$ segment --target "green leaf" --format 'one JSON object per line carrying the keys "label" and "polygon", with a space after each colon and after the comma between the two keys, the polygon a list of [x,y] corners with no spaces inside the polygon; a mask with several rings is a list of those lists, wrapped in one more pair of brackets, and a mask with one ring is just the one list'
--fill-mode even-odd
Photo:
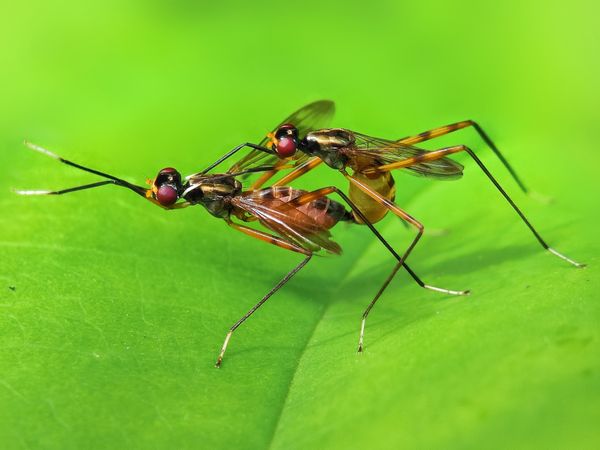
{"label": "green leaf", "polygon": [[[598,199],[596,135],[599,68],[593,12],[582,16],[582,9],[511,2],[483,11],[479,5],[383,3],[364,10],[352,5],[312,3],[292,11],[294,31],[287,42],[281,4],[237,4],[235,14],[224,6],[192,6],[184,2],[110,3],[18,6],[0,19],[1,57],[0,165],[4,170],[0,182],[0,438],[3,448],[202,448],[301,449],[598,448],[600,378]],[[397,175],[398,203],[426,225],[426,233],[409,260],[411,267],[428,283],[452,289],[472,289],[470,297],[452,297],[421,289],[401,271],[368,317],[363,355],[356,352],[361,314],[395,263],[365,227],[339,225],[332,231],[344,250],[342,257],[316,258],[233,335],[221,370],[213,367],[227,330],[301,259],[236,232],[198,207],[166,212],[113,185],[63,196],[19,197],[10,188],[59,189],[98,180],[27,149],[20,143],[26,138],[72,160],[141,184],[163,167],[174,166],[186,174],[197,171],[240,142],[256,140],[295,108],[318,98],[333,98],[339,106],[334,125],[392,138],[468,118],[478,119],[531,189],[554,199],[549,205],[523,195],[488,149],[468,129],[426,145],[429,149],[463,142],[473,147],[547,241],[556,249],[590,266],[579,270],[546,252],[466,154],[456,158],[467,167],[462,180],[442,183]],[[397,249],[406,247],[414,234],[390,216],[377,226]],[[346,183],[324,167],[294,185],[305,189]],[[336,17],[340,26],[323,26]]]}

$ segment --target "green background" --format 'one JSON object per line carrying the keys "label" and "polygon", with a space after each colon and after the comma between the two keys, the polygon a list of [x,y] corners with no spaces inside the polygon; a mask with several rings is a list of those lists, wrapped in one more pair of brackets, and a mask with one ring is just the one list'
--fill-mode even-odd
{"label": "green background", "polygon": [[[0,252],[0,440],[2,448],[328,448],[599,448],[600,378],[598,198],[599,49],[598,10],[594,2],[368,2],[255,2],[6,2],[0,10]],[[212,367],[227,328],[297,262],[299,257],[245,237],[197,208],[169,213],[112,186],[61,197],[17,197],[10,188],[64,188],[96,179],[23,148],[22,139],[34,141],[66,157],[139,183],[170,164],[187,173],[195,172],[241,141],[256,140],[293,110],[318,98],[333,98],[338,106],[334,124],[377,136],[400,137],[466,118],[480,121],[533,191],[554,198],[550,205],[524,196],[470,129],[427,144],[427,148],[460,143],[472,145],[553,246],[590,266],[580,271],[544,252],[471,161],[458,157],[466,165],[465,178],[456,182],[430,182],[398,174],[398,202],[430,228],[449,230],[443,237],[427,235],[411,257],[411,265],[428,283],[474,292],[469,298],[452,298],[417,288],[404,273],[399,275],[369,318],[364,355],[355,354],[360,314],[394,263],[366,229],[341,225],[333,232],[346,253],[338,258],[317,258],[234,335],[222,369]],[[379,228],[400,249],[412,235],[389,216]],[[297,187],[345,183],[324,167]]]}

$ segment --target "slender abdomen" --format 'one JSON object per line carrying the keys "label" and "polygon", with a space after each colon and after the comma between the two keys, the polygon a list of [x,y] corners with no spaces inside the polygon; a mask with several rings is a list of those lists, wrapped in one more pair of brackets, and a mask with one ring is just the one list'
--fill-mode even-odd
{"label": "slender abdomen", "polygon": [[[389,210],[384,206],[378,202],[351,183],[349,191],[349,197],[356,205],[371,223],[375,223],[383,219]],[[386,199],[391,201],[395,201],[395,182],[390,172],[386,172],[372,176],[368,176],[359,172],[355,172],[352,177],[362,183],[367,185]],[[359,224],[364,222],[353,212],[354,219]]]}

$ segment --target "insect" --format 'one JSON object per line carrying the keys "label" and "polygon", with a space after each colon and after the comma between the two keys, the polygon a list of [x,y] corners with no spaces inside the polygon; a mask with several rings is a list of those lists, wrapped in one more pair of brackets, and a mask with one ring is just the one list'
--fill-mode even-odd
{"label": "insect", "polygon": [[[514,210],[544,249],[573,265],[580,268],[585,266],[560,253],[548,245],[524,214],[489,171],[472,149],[464,145],[456,145],[430,151],[419,148],[414,145],[469,127],[474,128],[481,138],[500,160],[522,190],[527,193],[527,188],[490,138],[476,122],[468,120],[432,129],[413,136],[392,140],[374,137],[343,128],[321,128],[317,119],[333,116],[334,103],[326,100],[312,103],[300,109],[283,121],[258,145],[252,145],[252,151],[233,166],[233,170],[243,170],[262,164],[273,165],[273,170],[266,172],[252,187],[258,188],[280,170],[293,166],[293,170],[271,186],[288,184],[323,163],[340,172],[349,182],[349,197],[360,210],[364,218],[355,214],[355,221],[359,223],[366,219],[371,224],[378,222],[389,212],[416,228],[416,234],[388,279],[389,282],[414,249],[424,232],[424,225],[415,218],[395,204],[395,185],[391,171],[398,170],[439,180],[453,180],[463,176],[463,166],[447,156],[464,151],[468,154]],[[381,291],[366,308],[362,317],[359,345],[359,352],[363,347],[364,330],[367,317],[380,296]],[[211,169],[244,147],[244,143],[226,154],[207,169]]]}
{"label": "insect", "polygon": [[[156,177],[149,181],[150,188],[135,185],[115,176],[69,161],[37,145],[27,144],[30,148],[68,165],[104,178],[97,182],[56,191],[42,190],[17,190],[20,195],[60,195],[111,184],[128,189],[159,207],[166,209],[180,209],[195,205],[201,205],[212,215],[225,221],[227,225],[247,235],[287,250],[303,254],[305,258],[281,279],[262,299],[231,327],[227,334],[216,364],[219,368],[233,332],[299,271],[307,264],[314,254],[321,253],[340,254],[342,249],[331,237],[330,229],[340,222],[355,222],[354,215],[362,219],[400,264],[401,258],[347,196],[335,187],[328,187],[309,192],[282,186],[245,190],[238,178],[249,173],[272,170],[273,166],[257,166],[240,171],[217,174],[195,173],[183,179],[178,171],[173,168],[165,168],[159,171]],[[326,197],[333,193],[337,194],[350,206],[349,211],[340,203]],[[267,229],[268,233],[244,224],[257,221]],[[406,269],[421,286],[427,287],[406,264]],[[432,289],[451,293],[455,292],[428,286]],[[379,296],[389,281],[380,290]]]}

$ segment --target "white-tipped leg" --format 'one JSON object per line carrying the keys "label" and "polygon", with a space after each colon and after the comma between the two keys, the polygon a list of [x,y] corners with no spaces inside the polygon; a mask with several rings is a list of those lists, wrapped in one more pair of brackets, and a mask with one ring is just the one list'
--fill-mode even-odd
{"label": "white-tipped leg", "polygon": [[459,291],[455,290],[451,290],[443,288],[439,288],[434,286],[428,285],[424,285],[423,287],[430,290],[447,294],[451,295],[464,296],[470,295],[471,291],[469,290],[461,290]]}
{"label": "white-tipped leg", "polygon": [[[276,285],[253,307],[232,326],[226,336],[222,348],[215,365],[218,369],[220,367],[232,333],[255,312],[277,291],[284,285],[300,270],[310,261],[313,254],[300,247],[295,247],[290,240],[288,248],[292,248],[298,252],[306,252],[305,257],[298,265],[285,275],[281,281]],[[284,241],[277,237],[262,233],[258,234],[262,237],[268,237],[271,244],[281,246]],[[249,231],[256,233],[259,232],[237,224],[230,221],[228,224],[236,229],[244,232]]]}
{"label": "white-tipped leg", "polygon": [[548,247],[547,250],[556,256],[568,262],[576,267],[581,268],[587,267],[586,266],[586,264],[580,263],[577,262],[573,260],[562,254],[550,247]]}
{"label": "white-tipped leg", "polygon": [[29,148],[33,150],[37,151],[50,157],[58,160],[62,159],[59,156],[48,150],[42,147],[27,141],[24,141],[24,144]]}
{"label": "white-tipped leg", "polygon": [[366,317],[363,317],[361,324],[359,339],[358,349],[358,353],[362,353],[363,350],[364,334],[366,319]]}
{"label": "white-tipped leg", "polygon": [[232,335],[232,331],[229,331],[225,339],[220,353],[216,362],[215,367],[219,368],[220,367],[226,350],[228,345],[228,343]]}
{"label": "white-tipped leg", "polygon": [[45,190],[20,190],[14,189],[13,192],[19,195],[50,195],[54,193],[53,191]]}

